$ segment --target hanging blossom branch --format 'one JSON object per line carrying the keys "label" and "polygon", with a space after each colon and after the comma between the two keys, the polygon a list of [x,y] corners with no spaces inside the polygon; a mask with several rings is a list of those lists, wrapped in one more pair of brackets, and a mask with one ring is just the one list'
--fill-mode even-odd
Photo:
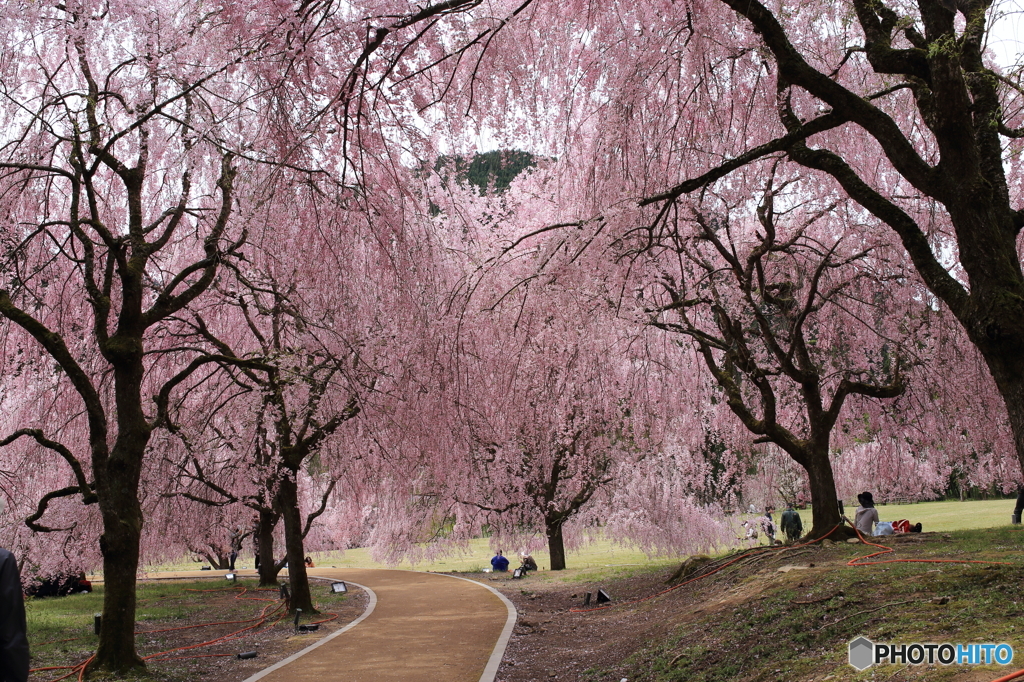
{"label": "hanging blossom branch", "polygon": [[26,526],[37,532],[54,532],[71,530],[74,526],[67,528],[52,528],[37,523],[45,513],[50,502],[55,499],[73,496],[77,494],[81,494],[83,504],[90,505],[98,501],[93,484],[87,481],[82,465],[69,449],[62,444],[46,437],[40,429],[21,429],[0,441],[0,447],[7,446],[22,437],[31,437],[40,445],[57,453],[71,466],[78,484],[45,494],[38,502],[36,511],[30,516],[25,519]]}

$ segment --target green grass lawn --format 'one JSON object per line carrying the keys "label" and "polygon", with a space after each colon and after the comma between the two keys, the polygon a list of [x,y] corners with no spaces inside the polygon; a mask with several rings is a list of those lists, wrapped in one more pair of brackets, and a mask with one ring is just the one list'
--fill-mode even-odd
{"label": "green grass lawn", "polygon": [[[148,679],[158,682],[190,682],[195,679],[215,679],[218,661],[259,645],[266,645],[283,656],[290,652],[281,648],[293,636],[291,619],[277,598],[276,590],[259,590],[255,579],[228,583],[221,578],[216,584],[209,581],[141,582],[138,587],[137,634],[136,643],[142,656],[210,642],[193,657],[189,654],[153,659]],[[60,671],[40,670],[30,680],[50,680],[59,678],[74,666],[86,660],[95,650],[99,639],[94,633],[94,615],[101,612],[105,586],[97,584],[91,594],[74,594],[64,597],[31,598],[26,601],[26,613],[33,668],[63,667]],[[322,614],[303,614],[304,622],[329,617],[329,612],[345,607],[349,595],[333,593],[323,582],[312,586],[314,601]]]}
{"label": "green grass lawn", "polygon": [[[905,518],[913,523],[922,522],[924,531],[947,531],[994,527],[1008,525],[1015,502],[1012,498],[999,500],[926,502],[898,505],[878,505],[880,520],[889,521]],[[567,566],[572,569],[586,569],[627,567],[634,565],[659,565],[678,561],[680,557],[649,557],[637,549],[625,547],[605,538],[599,538],[577,550],[567,552]],[[487,537],[471,540],[465,553],[416,564],[402,562],[397,568],[442,572],[477,572],[489,567],[493,552]],[[370,549],[356,548],[344,552],[312,553],[316,566],[335,567],[384,568],[389,567],[372,559]],[[195,570],[200,564],[181,562],[151,567],[151,570]],[[548,553],[544,551],[534,552],[534,557],[541,569],[546,570],[550,565]],[[503,547],[513,567],[518,565],[518,547]],[[252,568],[252,554],[243,554],[237,563],[241,568]],[[805,529],[810,527],[810,510],[802,510]],[[855,505],[847,505],[847,513],[851,518]]]}
{"label": "green grass lawn", "polygon": [[[488,538],[478,538],[470,541],[467,550],[463,553],[416,564],[405,561],[396,566],[389,566],[374,560],[368,548],[354,548],[342,552],[310,553],[317,567],[357,568],[396,568],[440,572],[478,572],[490,567],[490,559],[494,555]],[[575,551],[568,552],[567,562],[571,568],[590,568],[616,566],[645,565],[664,562],[666,558],[652,559],[639,550],[619,545],[603,538],[599,538]],[[197,570],[201,564],[186,561],[177,562],[146,567],[148,571]],[[243,552],[236,563],[237,568],[253,569],[253,558],[251,553]],[[547,570],[550,565],[547,551],[537,551],[533,555],[541,570]],[[518,547],[502,547],[512,567],[518,566]],[[224,571],[214,571],[217,577],[221,577]],[[311,571],[315,576],[315,568]]]}
{"label": "green grass lawn", "polygon": [[[567,551],[567,564],[574,568],[593,568],[597,567],[650,564],[652,560],[639,550],[619,545],[605,538],[599,538],[575,551]],[[442,572],[478,572],[490,567],[490,559],[494,554],[488,538],[479,538],[470,541],[468,550],[465,554],[443,558],[430,562],[413,565],[404,561],[397,568]],[[368,549],[361,548],[348,550],[343,553],[313,554],[317,566],[355,567],[387,567],[373,560]],[[511,569],[519,565],[518,555],[519,547],[501,547],[509,560]],[[536,551],[533,555],[541,570],[547,570],[550,565],[548,551]]]}
{"label": "green grass lawn", "polygon": [[[905,518],[913,523],[922,522],[924,531],[948,531],[995,527],[1009,525],[1015,504],[1015,499],[999,499],[979,501],[949,501],[927,502],[899,505],[877,505],[879,518],[884,521],[892,521]],[[848,514],[852,513],[853,508],[847,508]]]}
{"label": "green grass lawn", "polygon": [[[878,505],[879,518],[885,522],[905,518],[914,523],[921,522],[925,531],[948,531],[995,527],[1008,525],[1015,503],[1013,499],[977,501],[948,501],[926,502],[898,505]],[[651,558],[642,552],[602,538],[575,551],[568,552],[567,563],[570,568],[595,568],[636,564],[662,564],[680,557]],[[471,541],[468,554],[415,565],[404,563],[398,567],[429,571],[477,571],[489,566],[491,555],[490,540],[481,538]],[[345,567],[385,567],[372,559],[369,550],[361,548],[339,553],[313,555],[318,565]],[[546,569],[550,565],[547,551],[537,551],[534,556],[541,568]],[[516,564],[516,548],[509,548],[504,551],[512,563]],[[810,509],[802,512],[806,528],[810,526]],[[854,507],[847,506],[847,511],[851,518]]]}

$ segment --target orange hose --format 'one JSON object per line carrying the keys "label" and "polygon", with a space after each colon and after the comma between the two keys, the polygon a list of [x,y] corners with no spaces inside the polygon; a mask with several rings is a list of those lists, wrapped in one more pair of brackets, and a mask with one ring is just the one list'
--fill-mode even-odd
{"label": "orange hose", "polygon": [[1024,670],[1021,670],[999,678],[992,682],[1009,682],[1024,677]]}
{"label": "orange hose", "polygon": [[[265,606],[259,617],[251,619],[259,621],[252,625],[202,643],[175,648],[143,657],[143,661],[179,651],[185,651],[212,645],[224,641],[235,638],[242,633],[258,628],[265,624],[268,616],[267,611],[270,605]],[[281,607],[284,603],[279,603],[275,609]]]}
{"label": "orange hose", "polygon": [[248,623],[259,618],[258,617],[244,620],[232,621],[212,622],[186,626],[149,631],[137,631],[135,635],[144,635],[192,629],[219,625]]}
{"label": "orange hose", "polygon": [[85,660],[72,666],[65,666],[35,669],[37,670],[68,669],[72,671],[60,677],[50,681],[51,682],[59,682],[73,676],[77,671],[79,682],[83,679],[85,670],[88,665],[95,657],[95,654]]}
{"label": "orange hose", "polygon": [[[71,672],[63,676],[50,681],[48,682],[59,682],[68,678],[75,674],[75,670],[73,668]],[[76,666],[71,667],[74,668],[78,666]]]}
{"label": "orange hose", "polygon": [[80,668],[78,678],[78,682],[83,682],[85,672],[89,663],[96,657],[93,655],[82,664]]}
{"label": "orange hose", "polygon": [[83,637],[77,637],[75,638],[71,638],[59,640],[54,640],[43,642],[33,645],[34,647],[38,647],[57,643],[61,643],[80,640],[85,638]]}
{"label": "orange hose", "polygon": [[335,620],[339,617],[339,614],[327,613],[326,615],[331,616],[322,620],[312,621],[311,624],[320,624],[328,622]]}

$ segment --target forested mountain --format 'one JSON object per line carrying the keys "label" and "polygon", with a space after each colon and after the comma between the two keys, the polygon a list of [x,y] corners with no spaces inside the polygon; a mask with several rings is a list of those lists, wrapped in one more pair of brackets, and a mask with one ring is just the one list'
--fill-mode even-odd
{"label": "forested mountain", "polygon": [[434,170],[446,180],[454,173],[457,180],[475,186],[483,193],[490,188],[499,193],[506,191],[513,180],[522,172],[537,165],[537,157],[529,152],[517,150],[497,150],[489,152],[475,154],[469,158],[459,155],[438,157]]}

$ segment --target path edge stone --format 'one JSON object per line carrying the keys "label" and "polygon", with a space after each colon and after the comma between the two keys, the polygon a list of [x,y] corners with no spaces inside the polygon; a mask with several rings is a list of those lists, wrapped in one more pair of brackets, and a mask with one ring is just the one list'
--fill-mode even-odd
{"label": "path edge stone", "polygon": [[[242,682],[255,682],[290,663],[353,628],[374,612],[377,602],[377,597],[374,591],[363,585],[349,581],[344,581],[365,591],[369,598],[368,606],[360,616],[337,631],[325,637],[305,648],[247,678]],[[325,580],[336,581],[336,579],[328,578],[320,578]],[[317,577],[312,575],[308,577]]]}

